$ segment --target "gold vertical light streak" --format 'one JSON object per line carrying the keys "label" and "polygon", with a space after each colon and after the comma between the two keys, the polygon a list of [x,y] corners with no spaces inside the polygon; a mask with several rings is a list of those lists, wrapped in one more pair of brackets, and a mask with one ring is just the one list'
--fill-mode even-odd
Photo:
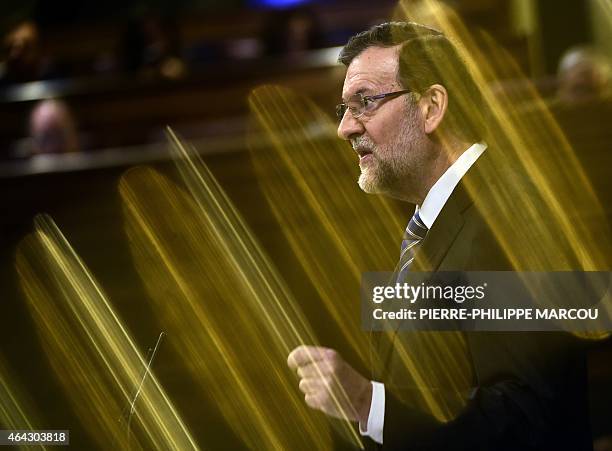
{"label": "gold vertical light streak", "polygon": [[[331,445],[329,422],[323,415],[308,408],[286,363],[289,352],[300,344],[317,342],[294,299],[239,214],[195,151],[187,148],[168,130],[182,178],[189,190],[189,195],[152,170],[140,168],[128,172],[120,181],[120,191],[124,204],[127,230],[135,263],[153,301],[153,305],[165,326],[177,336],[174,342],[179,353],[189,365],[201,391],[214,401],[219,411],[243,442],[252,449],[328,449]],[[345,421],[336,425],[343,436],[357,447],[363,446],[351,424]]]}
{"label": "gold vertical light streak", "polygon": [[134,419],[131,423],[134,431],[130,434],[128,417],[122,418],[132,403],[136,388],[140,386],[147,363],[138,350],[98,284],[50,217],[39,214],[35,219],[35,231],[19,243],[16,260],[16,265],[20,283],[49,361],[82,423],[92,438],[103,448],[114,447],[138,449],[164,449],[181,450],[198,448],[173,405],[153,374],[149,372],[135,404]]}
{"label": "gold vertical light streak", "polygon": [[[386,269],[399,258],[399,246],[404,227],[389,204],[379,197],[366,195],[357,187],[357,159],[349,145],[335,137],[335,126],[314,103],[286,88],[275,86],[262,86],[252,92],[249,101],[255,123],[265,134],[270,144],[268,148],[251,147],[251,154],[264,192],[293,250],[335,321],[337,327],[367,363],[369,356],[368,335],[361,329],[359,294],[350,287],[359,287],[362,271]],[[464,338],[460,332],[427,333],[412,333],[414,347],[400,349],[399,353],[406,372],[401,386],[411,390],[397,390],[397,394],[411,393],[410,402],[425,409],[441,421],[451,420],[464,404],[472,379]]]}
{"label": "gold vertical light streak", "polygon": [[[38,430],[43,429],[35,414],[30,400],[19,383],[11,373],[4,358],[0,355],[0,428],[6,430]],[[48,449],[43,445],[22,445],[18,449],[33,450]]]}
{"label": "gold vertical light streak", "polygon": [[[610,235],[605,213],[583,168],[561,129],[531,81],[527,79],[511,56],[488,34],[479,31],[479,43],[453,9],[435,0],[413,2],[402,0],[396,9],[394,18],[427,24],[444,32],[457,46],[461,57],[467,65],[484,98],[487,114],[477,111],[490,128],[486,138],[489,147],[487,151],[494,162],[493,172],[485,175],[487,196],[482,196],[479,185],[466,185],[476,204],[516,271],[604,271],[610,269]],[[453,78],[454,71],[447,61],[432,57],[440,73],[447,74],[451,83],[461,87],[461,81]],[[547,294],[535,297],[544,307],[555,307],[560,293],[551,286]],[[492,83],[499,80],[509,81],[520,87],[520,94],[514,94],[508,89],[492,89]],[[469,106],[471,100],[458,88],[451,92],[457,102]],[[599,305],[600,314],[609,319],[612,314],[612,307],[608,301]],[[574,298],[573,307],[589,307],[581,304],[582,295]]]}
{"label": "gold vertical light streak", "polygon": [[[268,85],[256,88],[248,98],[255,126],[263,132],[270,142],[270,148],[261,148],[250,143],[251,154],[264,193],[293,251],[321,298],[324,306],[335,321],[335,325],[355,352],[366,362],[369,358],[367,336],[361,329],[357,288],[363,271],[391,269],[399,251],[398,240],[402,235],[404,227],[388,202],[380,198],[362,195],[356,184],[358,174],[352,148],[335,137],[334,124],[313,103],[286,88]],[[341,265],[342,271],[330,271],[336,265]],[[319,136],[323,140],[312,139],[313,134]]]}
{"label": "gold vertical light streak", "polygon": [[[506,212],[505,216],[491,226],[517,269],[548,270],[556,268],[594,270],[605,268],[608,255],[602,254],[608,247],[592,246],[582,238],[589,229],[588,219],[600,219],[605,214],[573,150],[531,82],[527,79],[507,52],[485,34],[480,37],[487,45],[486,57],[462,21],[451,8],[436,1],[422,0],[419,9],[412,8],[409,1],[400,2],[398,14],[400,18],[425,22],[445,32],[458,46],[462,59],[467,63],[476,82],[482,89],[486,104],[491,113],[491,120],[494,131],[502,135],[488,135],[490,149],[494,152],[501,171],[519,164],[531,183],[520,187],[521,191],[510,185],[491,184],[497,202],[496,209]],[[542,241],[532,250],[508,241],[510,230],[524,230],[523,223],[539,230],[536,234]],[[510,80],[523,83],[522,106],[504,90],[491,91],[490,82],[496,80]],[[557,249],[559,240],[567,240],[572,246],[574,256],[554,255],[546,249]],[[584,203],[577,207],[593,216],[586,218],[569,214],[573,210],[563,203],[575,200],[578,194]],[[444,65],[445,61],[435,60],[441,73],[453,73],[452,68]],[[581,267],[572,267],[572,257],[576,257]],[[488,220],[498,215],[483,215]],[[462,92],[454,92],[454,96],[461,97]],[[523,109],[526,103],[531,109]],[[467,103],[470,99],[460,99]]]}

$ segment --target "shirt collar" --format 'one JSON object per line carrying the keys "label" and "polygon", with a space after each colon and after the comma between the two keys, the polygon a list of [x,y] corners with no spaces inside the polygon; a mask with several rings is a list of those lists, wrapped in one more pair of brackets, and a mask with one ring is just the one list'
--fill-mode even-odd
{"label": "shirt collar", "polygon": [[416,206],[423,224],[430,229],[458,183],[484,151],[487,147],[486,143],[475,143],[462,153],[459,157],[444,173],[435,183],[431,188],[420,206]]}

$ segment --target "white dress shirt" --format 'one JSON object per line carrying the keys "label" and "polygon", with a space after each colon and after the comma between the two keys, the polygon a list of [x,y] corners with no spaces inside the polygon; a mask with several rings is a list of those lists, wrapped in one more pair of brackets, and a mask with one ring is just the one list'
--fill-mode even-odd
{"label": "white dress shirt", "polygon": [[[420,218],[426,227],[430,229],[458,183],[487,147],[485,143],[475,143],[465,151],[461,155],[444,173],[435,183],[428,192],[421,206],[417,206]],[[372,381],[372,397],[369,415],[365,429],[359,425],[361,435],[368,436],[377,443],[383,444],[383,436],[385,405],[385,391],[383,383]]]}

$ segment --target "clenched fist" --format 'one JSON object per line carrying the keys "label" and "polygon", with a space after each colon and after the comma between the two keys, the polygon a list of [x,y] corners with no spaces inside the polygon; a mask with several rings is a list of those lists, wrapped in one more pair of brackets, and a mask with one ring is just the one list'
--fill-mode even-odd
{"label": "clenched fist", "polygon": [[288,356],[288,366],[296,371],[300,379],[299,388],[305,395],[305,401],[310,407],[320,410],[329,415],[340,418],[347,418],[352,421],[357,421],[364,425],[367,423],[372,395],[372,386],[370,381],[362,376],[343,360],[335,350],[327,348],[303,345],[296,348]]}

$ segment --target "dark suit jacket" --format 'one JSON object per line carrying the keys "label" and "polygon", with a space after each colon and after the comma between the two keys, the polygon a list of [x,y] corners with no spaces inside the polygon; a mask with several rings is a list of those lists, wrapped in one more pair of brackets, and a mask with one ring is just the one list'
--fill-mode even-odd
{"label": "dark suit jacket", "polygon": [[[374,378],[386,383],[385,417],[382,449],[423,450],[467,450],[516,451],[520,450],[581,451],[592,450],[592,441],[589,429],[585,353],[578,341],[568,334],[557,333],[487,332],[465,332],[468,351],[464,357],[472,370],[474,390],[467,403],[453,420],[445,423],[439,422],[430,414],[414,405],[400,401],[391,388],[406,375],[405,367],[394,350],[400,340],[409,351],[418,334],[436,332],[397,332],[392,340],[381,340],[375,351],[383,363]],[[511,266],[466,189],[466,182],[473,182],[478,196],[487,196],[488,188],[482,176],[491,163],[487,150],[455,189],[417,252],[411,271],[430,270],[513,270]]]}

